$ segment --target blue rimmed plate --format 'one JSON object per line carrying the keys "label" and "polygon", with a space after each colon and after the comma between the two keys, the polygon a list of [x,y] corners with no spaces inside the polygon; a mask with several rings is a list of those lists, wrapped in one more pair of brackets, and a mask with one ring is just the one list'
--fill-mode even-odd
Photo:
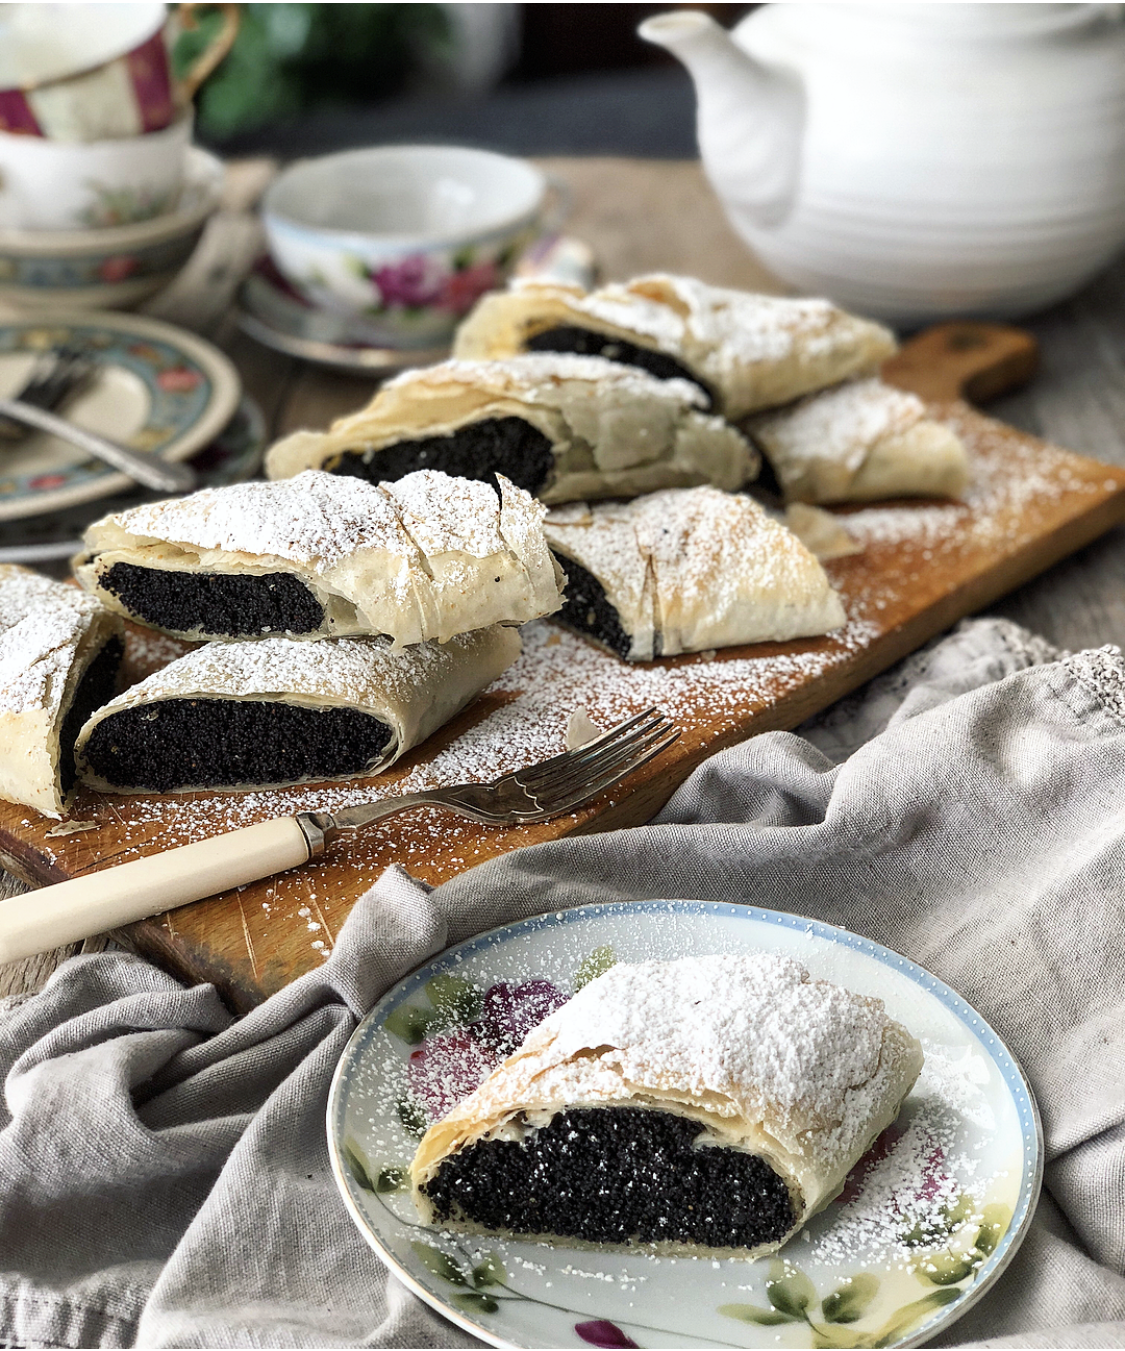
{"label": "blue rimmed plate", "polygon": [[[87,352],[97,361],[97,372],[87,388],[67,405],[64,415],[77,424],[128,446],[172,461],[185,460],[213,440],[228,425],[238,406],[242,384],[234,367],[218,349],[191,333],[159,321],[135,315],[75,311],[0,322],[0,396],[18,393],[40,353],[67,345]],[[14,448],[0,450],[0,521],[52,512],[123,492],[132,486],[128,478],[55,437],[36,432]]]}
{"label": "blue rimmed plate", "polygon": [[[334,1172],[349,1211],[366,1239],[395,1274],[443,1315],[494,1346],[711,1347],[860,1347],[917,1345],[938,1334],[983,1295],[1022,1241],[1042,1180],[1042,1137],[1034,1098],[1017,1064],[990,1026],[952,990],[915,964],[874,942],[813,920],[752,907],[705,902],[669,901],[578,908],[505,926],[451,949],[396,985],[359,1026],[340,1061],[328,1105],[328,1137]],[[404,1175],[422,1130],[480,1082],[505,1036],[511,1044],[587,979],[615,962],[746,951],[771,951],[795,958],[815,976],[877,998],[922,1041],[927,1063],[899,1118],[857,1166],[842,1193],[775,1257],[754,1262],[629,1255],[451,1235],[418,1225]]]}

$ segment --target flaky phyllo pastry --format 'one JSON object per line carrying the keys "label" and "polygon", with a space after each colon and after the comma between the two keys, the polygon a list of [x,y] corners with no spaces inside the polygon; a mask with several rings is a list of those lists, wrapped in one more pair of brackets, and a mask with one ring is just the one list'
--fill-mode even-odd
{"label": "flaky phyllo pastry", "polygon": [[819,561],[799,539],[749,498],[703,487],[658,492],[623,503],[569,505],[551,511],[544,526],[547,539],[568,578],[559,620],[595,638],[626,659],[639,660],[735,645],[819,635],[845,624],[845,612]]}
{"label": "flaky phyllo pastry", "polygon": [[123,622],[78,590],[19,567],[0,564],[0,796],[57,817],[68,809],[76,786],[73,743],[89,713],[113,696],[123,649]]}
{"label": "flaky phyllo pastry", "polygon": [[311,471],[280,483],[249,483],[200,491],[188,497],[135,507],[89,526],[74,570],[82,585],[124,616],[187,639],[259,638],[272,632],[308,639],[355,635],[387,635],[398,645],[440,640],[497,623],[517,625],[556,611],[560,604],[559,579],[542,534],[543,505],[501,477],[497,488],[425,470],[385,486]]}
{"label": "flaky phyllo pastry", "polygon": [[810,977],[795,961],[772,953],[755,953],[614,966],[545,1020],[473,1093],[425,1133],[411,1166],[415,1202],[424,1221],[454,1230],[522,1235],[568,1244],[645,1245],[669,1253],[753,1257],[774,1251],[839,1192],[851,1168],[898,1113],[924,1062],[919,1043],[874,1000]]}
{"label": "flaky phyllo pastry", "polygon": [[873,374],[897,346],[891,332],[879,324],[847,314],[826,300],[775,297],[710,286],[694,278],[652,273],[586,293],[577,286],[539,281],[516,282],[509,290],[485,295],[458,330],[453,355],[464,358],[493,359],[528,351],[575,352],[599,355],[646,370],[661,379],[686,378],[701,386],[714,410],[731,419],[788,402],[799,396],[857,375]]}
{"label": "flaky phyllo pastry", "polygon": [[733,491],[756,475],[760,459],[740,432],[700,409],[707,402],[697,386],[680,380],[660,380],[640,370],[592,357],[542,355],[487,362],[453,361],[404,374],[384,385],[367,407],[332,424],[327,433],[297,432],[276,443],[266,455],[267,476],[282,479],[312,467],[377,481],[396,480],[415,469],[432,468],[468,478],[490,480],[498,473],[547,502],[632,495],[664,487],[710,483]]}
{"label": "flaky phyllo pastry", "polygon": [[454,637],[448,643],[429,642],[398,649],[377,638],[343,638],[311,643],[276,637],[249,643],[211,643],[186,654],[98,709],[82,728],[74,750],[81,778],[100,790],[115,792],[167,792],[209,788],[248,789],[344,778],[382,771],[444,724],[473,699],[518,657],[522,644],[515,628],[495,626]]}
{"label": "flaky phyllo pastry", "polygon": [[875,379],[854,381],[806,398],[789,408],[750,418],[746,427],[767,456],[788,502],[832,503],[909,496],[959,497],[969,482],[968,458],[961,440],[946,426],[929,418],[922,400]]}

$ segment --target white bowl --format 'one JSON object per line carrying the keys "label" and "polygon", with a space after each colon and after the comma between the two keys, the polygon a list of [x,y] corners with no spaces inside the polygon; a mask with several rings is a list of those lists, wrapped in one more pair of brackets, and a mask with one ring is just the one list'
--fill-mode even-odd
{"label": "white bowl", "polygon": [[220,203],[224,171],[218,158],[197,148],[187,148],[183,191],[176,210],[147,220],[107,228],[64,231],[0,230],[0,299],[23,308],[120,308],[136,304],[169,283],[192,253],[206,223]]}
{"label": "white bowl", "polygon": [[529,162],[480,150],[435,146],[392,146],[350,151],[296,164],[276,178],[263,199],[264,222],[272,258],[286,279],[315,305],[360,318],[367,342],[390,346],[431,346],[445,339],[481,294],[504,284],[520,252],[534,235],[548,186],[543,173]]}

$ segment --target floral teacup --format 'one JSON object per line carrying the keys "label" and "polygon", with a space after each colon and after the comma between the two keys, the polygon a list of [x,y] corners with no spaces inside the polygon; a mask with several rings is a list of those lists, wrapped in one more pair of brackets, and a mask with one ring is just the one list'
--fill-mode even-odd
{"label": "floral teacup", "polygon": [[479,150],[432,146],[395,146],[349,151],[297,164],[276,178],[264,199],[264,221],[272,259],[288,281],[314,305],[350,316],[349,331],[355,340],[388,347],[433,347],[448,339],[459,320],[483,293],[504,284],[520,254],[537,232],[548,184],[540,169],[525,161]]}

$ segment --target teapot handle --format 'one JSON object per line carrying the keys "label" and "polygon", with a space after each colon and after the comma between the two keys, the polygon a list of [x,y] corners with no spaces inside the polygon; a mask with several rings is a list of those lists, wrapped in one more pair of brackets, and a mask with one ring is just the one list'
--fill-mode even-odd
{"label": "teapot handle", "polygon": [[188,102],[206,79],[226,57],[235,42],[240,26],[240,6],[236,3],[203,4],[197,3],[181,3],[176,11],[176,23],[180,31],[190,31],[196,28],[199,22],[196,11],[202,8],[218,8],[224,17],[222,25],[211,41],[182,76],[177,81],[177,93],[184,103]]}

